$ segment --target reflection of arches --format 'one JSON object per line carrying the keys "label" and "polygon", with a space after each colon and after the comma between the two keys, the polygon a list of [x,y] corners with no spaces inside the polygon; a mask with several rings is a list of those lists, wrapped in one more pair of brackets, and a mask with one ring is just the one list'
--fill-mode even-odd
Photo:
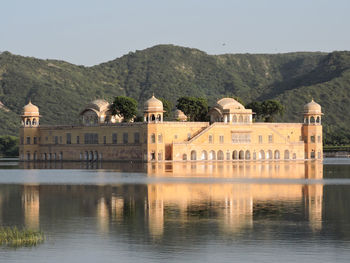
{"label": "reflection of arches", "polygon": [[187,160],[187,154],[183,154],[182,158],[183,160]]}
{"label": "reflection of arches", "polygon": [[290,151],[286,150],[284,152],[284,159],[287,160],[291,157],[289,157],[289,152]]}
{"label": "reflection of arches", "polygon": [[248,149],[245,154],[245,158],[246,160],[250,160],[251,156],[250,157],[250,152]]}
{"label": "reflection of arches", "polygon": [[236,150],[234,150],[232,154],[232,158],[233,160],[237,160],[238,158],[238,154]]}
{"label": "reflection of arches", "polygon": [[266,159],[272,159],[273,158],[272,151],[270,150],[268,150],[266,155]]}
{"label": "reflection of arches", "polygon": [[279,150],[275,150],[274,155],[274,159],[280,159],[280,154]]}
{"label": "reflection of arches", "polygon": [[217,159],[220,160],[224,160],[224,154],[222,150],[219,150],[217,154]]}
{"label": "reflection of arches", "polygon": [[208,158],[208,157],[207,153],[204,149],[201,154],[201,160],[207,160]]}
{"label": "reflection of arches", "polygon": [[259,153],[259,160],[264,160],[265,158],[265,154],[263,150],[262,149]]}
{"label": "reflection of arches", "polygon": [[315,119],[313,115],[310,119],[310,123],[313,124],[315,123]]}
{"label": "reflection of arches", "polygon": [[209,160],[216,160],[216,156],[215,151],[211,150],[209,153]]}
{"label": "reflection of arches", "polygon": [[242,160],[244,159],[244,152],[245,151],[241,150],[239,152],[239,159]]}
{"label": "reflection of arches", "polygon": [[191,160],[196,160],[197,159],[196,155],[196,151],[192,150],[194,151],[191,151]]}

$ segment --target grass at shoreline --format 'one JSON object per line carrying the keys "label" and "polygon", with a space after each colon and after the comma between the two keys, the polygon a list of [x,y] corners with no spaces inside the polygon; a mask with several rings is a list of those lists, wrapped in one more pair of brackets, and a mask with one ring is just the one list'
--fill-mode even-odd
{"label": "grass at shoreline", "polygon": [[19,229],[16,227],[0,227],[0,245],[5,245],[13,247],[31,246],[35,246],[43,242],[44,240],[44,234],[40,231],[36,231],[28,229]]}

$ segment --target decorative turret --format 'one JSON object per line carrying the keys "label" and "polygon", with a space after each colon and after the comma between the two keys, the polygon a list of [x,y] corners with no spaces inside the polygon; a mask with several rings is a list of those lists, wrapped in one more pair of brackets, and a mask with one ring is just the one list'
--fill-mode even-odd
{"label": "decorative turret", "polygon": [[153,95],[150,99],[145,102],[144,107],[144,121],[147,122],[162,122],[163,120],[163,114],[164,112],[163,107],[163,103]]}
{"label": "decorative turret", "polygon": [[181,110],[177,109],[175,112],[175,119],[179,121],[187,121],[187,117]]}
{"label": "decorative turret", "polygon": [[321,122],[321,117],[323,114],[321,110],[321,106],[313,100],[305,105],[304,106],[304,110],[303,115],[304,119],[303,130],[303,138],[305,146],[305,159],[323,159],[322,127]]}
{"label": "decorative turret", "polygon": [[39,113],[39,108],[35,105],[30,102],[32,101],[29,101],[29,103],[23,107],[23,114],[21,115],[22,121],[22,126],[25,127],[38,127],[40,123],[39,118],[41,117]]}

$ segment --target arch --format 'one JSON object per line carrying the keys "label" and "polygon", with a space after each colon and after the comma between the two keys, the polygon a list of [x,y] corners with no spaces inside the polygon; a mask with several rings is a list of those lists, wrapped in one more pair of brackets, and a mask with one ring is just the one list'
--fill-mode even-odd
{"label": "arch", "polygon": [[154,114],[152,114],[151,117],[151,121],[155,121],[155,119],[156,119]]}
{"label": "arch", "polygon": [[27,161],[30,161],[31,159],[31,155],[29,151],[27,154]]}
{"label": "arch", "polygon": [[87,151],[85,153],[85,160],[88,160],[89,159],[89,155]]}
{"label": "arch", "polygon": [[237,160],[238,158],[238,154],[236,150],[234,150],[232,154],[232,158],[233,160]]}
{"label": "arch", "polygon": [[197,160],[196,152],[197,151],[193,150],[191,152],[191,160]]}
{"label": "arch", "polygon": [[183,154],[182,159],[183,160],[187,160],[187,154]]}
{"label": "arch", "polygon": [[201,160],[208,160],[208,155],[206,151],[204,149],[201,154]]}
{"label": "arch", "polygon": [[79,158],[81,160],[83,160],[83,153],[80,153]]}
{"label": "arch", "polygon": [[245,151],[241,150],[239,152],[239,159],[242,160],[244,159],[244,152]]}
{"label": "arch", "polygon": [[237,116],[235,115],[233,115],[232,120],[233,123],[236,123],[237,121]]}
{"label": "arch", "polygon": [[31,124],[31,123],[30,119],[27,119],[26,121],[26,125],[30,126]]}
{"label": "arch", "polygon": [[266,154],[266,159],[272,159],[273,158],[273,154],[271,150],[268,150]]}
{"label": "arch", "polygon": [[250,160],[251,159],[251,155],[249,150],[248,149],[245,153],[245,158],[246,160]]}
{"label": "arch", "polygon": [[94,153],[94,160],[98,160],[98,152],[96,150]]}
{"label": "arch", "polygon": [[151,143],[155,143],[156,142],[156,138],[154,133],[152,134],[151,135]]}
{"label": "arch", "polygon": [[230,151],[227,151],[226,154],[226,159],[228,162],[231,158],[231,156]]}
{"label": "arch", "polygon": [[241,114],[239,117],[239,121],[237,122],[242,123],[243,121],[243,116]]}
{"label": "arch", "polygon": [[249,123],[249,116],[247,114],[244,118],[244,122],[246,123]]}
{"label": "arch", "polygon": [[158,114],[157,117],[157,121],[161,121],[161,114]]}
{"label": "arch", "polygon": [[63,152],[60,152],[59,155],[59,160],[62,160],[63,158]]}
{"label": "arch", "polygon": [[45,152],[43,156],[44,161],[48,160],[47,159],[47,154]]}
{"label": "arch", "polygon": [[93,160],[93,152],[91,150],[89,153],[89,159],[90,161]]}
{"label": "arch", "polygon": [[261,160],[264,160],[265,158],[265,152],[262,150],[260,150],[259,154],[259,158],[257,159]]}
{"label": "arch", "polygon": [[290,158],[289,150],[285,150],[284,153],[284,159],[287,160]]}
{"label": "arch", "polygon": [[219,150],[217,154],[217,160],[224,160],[224,154],[222,150]]}
{"label": "arch", "polygon": [[37,121],[35,117],[32,121],[32,125],[36,125],[37,123]]}
{"label": "arch", "polygon": [[214,150],[211,150],[209,153],[209,160],[216,160],[216,155]]}
{"label": "arch", "polygon": [[317,116],[316,121],[317,124],[320,124],[321,120],[320,116]]}
{"label": "arch", "polygon": [[279,150],[275,150],[274,155],[274,159],[278,159],[276,160],[280,159],[280,154]]}
{"label": "arch", "polygon": [[36,161],[37,159],[37,152],[35,151],[33,155],[33,160]]}
{"label": "arch", "polygon": [[315,117],[313,116],[311,116],[310,121],[311,124],[314,124],[315,122]]}

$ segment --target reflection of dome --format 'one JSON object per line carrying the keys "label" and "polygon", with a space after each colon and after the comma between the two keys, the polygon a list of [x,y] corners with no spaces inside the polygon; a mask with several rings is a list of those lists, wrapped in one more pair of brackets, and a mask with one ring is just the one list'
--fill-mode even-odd
{"label": "reflection of dome", "polygon": [[144,110],[145,112],[158,111],[156,112],[161,111],[163,112],[163,105],[162,101],[161,101],[154,97],[154,94],[151,98],[144,103]]}
{"label": "reflection of dome", "polygon": [[109,104],[106,100],[102,99],[97,99],[91,102],[86,105],[85,109],[93,109],[99,112],[101,112],[109,109]]}
{"label": "reflection of dome", "polygon": [[319,114],[321,113],[321,106],[312,99],[313,100],[305,105],[304,106],[304,113]]}
{"label": "reflection of dome", "polygon": [[240,103],[234,99],[232,98],[223,98],[218,101],[216,106],[222,109],[222,110],[231,109],[245,109],[245,107]]}
{"label": "reflection of dome", "polygon": [[182,121],[186,121],[187,120],[187,116],[180,110],[178,108],[175,112],[175,119]]}
{"label": "reflection of dome", "polygon": [[28,104],[23,107],[23,115],[26,116],[39,116],[39,108],[33,104],[32,105],[31,100]]}

